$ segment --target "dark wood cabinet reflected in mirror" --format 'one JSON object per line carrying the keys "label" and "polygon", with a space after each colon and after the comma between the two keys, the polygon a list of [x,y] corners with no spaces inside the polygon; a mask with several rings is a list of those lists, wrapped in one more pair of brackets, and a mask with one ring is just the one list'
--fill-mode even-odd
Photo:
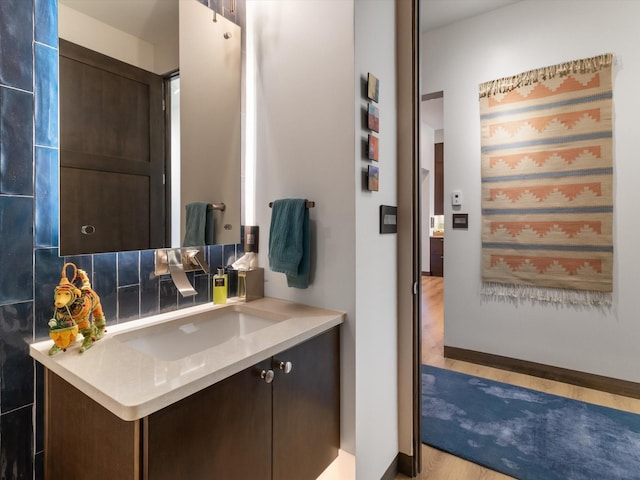
{"label": "dark wood cabinet reflected in mirror", "polygon": [[[185,233],[184,208],[190,202],[225,203],[225,212],[215,212],[215,244],[231,244],[240,242],[240,147],[241,29],[220,14],[242,22],[244,15],[244,2],[233,2],[233,13],[225,2],[190,0],[141,0],[130,2],[60,0],[60,85],[60,255],[68,255],[174,247],[180,246]],[[146,27],[133,27],[132,18],[138,15]],[[174,87],[168,84],[169,78],[180,78]],[[154,33],[148,33],[150,25],[158,25]],[[206,4],[223,11],[215,13]],[[163,11],[163,19],[154,16]]]}
{"label": "dark wood cabinet reflected in mirror", "polygon": [[165,246],[165,231],[169,224],[164,221],[165,127],[163,106],[163,81],[162,77],[60,39],[59,57],[60,79],[60,208],[61,212],[60,233],[61,254],[72,254],[159,248]]}

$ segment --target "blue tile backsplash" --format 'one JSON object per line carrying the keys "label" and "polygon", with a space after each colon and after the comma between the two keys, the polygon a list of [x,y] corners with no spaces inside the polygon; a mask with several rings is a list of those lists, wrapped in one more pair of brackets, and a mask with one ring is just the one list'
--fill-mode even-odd
{"label": "blue tile backsplash", "polygon": [[[190,273],[190,278],[199,294],[193,297],[182,298],[169,276],[155,277],[153,250],[146,251],[62,257],[58,256],[59,166],[57,0],[0,0],[0,201],[0,379],[0,479],[44,479],[44,369],[29,357],[28,348],[30,342],[48,338],[47,323],[53,312],[53,290],[60,280],[63,263],[72,262],[87,272],[94,288],[99,293],[108,325],[211,301],[211,275]],[[241,249],[239,245],[207,246],[205,256],[213,274],[218,266],[233,261]]]}
{"label": "blue tile backsplash", "polygon": [[33,383],[20,381],[23,376],[33,377],[33,364],[28,354],[28,346],[23,339],[31,337],[33,329],[33,302],[25,302],[0,306],[0,329],[3,333],[0,339],[0,374],[2,378],[0,385],[0,413],[8,412],[33,402],[34,388]]}
{"label": "blue tile backsplash", "polygon": [[4,194],[27,195],[33,195],[32,167],[33,147],[33,97],[30,93],[10,88],[0,88],[0,146],[0,193]]}
{"label": "blue tile backsplash", "polygon": [[43,146],[58,147],[58,122],[59,118],[58,109],[58,49],[36,43],[35,48],[35,139],[36,145]]}
{"label": "blue tile backsplash", "polygon": [[35,8],[35,17],[34,34],[36,42],[56,48],[58,47],[58,36],[57,13],[57,2],[52,0],[35,0],[34,4]]}
{"label": "blue tile backsplash", "polygon": [[22,0],[1,0],[0,5],[0,37],[2,41],[2,53],[0,57],[0,85],[9,86],[28,91],[32,91],[33,77],[33,7],[30,2]]}
{"label": "blue tile backsplash", "polygon": [[32,448],[34,432],[32,422],[32,413],[33,409],[32,405],[27,405],[18,409],[0,415],[0,457],[3,461],[0,464],[0,478],[16,480],[31,480],[33,477],[33,459]]}
{"label": "blue tile backsplash", "polygon": [[59,167],[58,150],[53,148],[43,147],[35,147],[35,194],[38,201],[35,206],[35,235],[36,247],[53,247],[58,245],[59,239],[58,221],[59,215],[59,191],[57,187],[59,183]]}
{"label": "blue tile backsplash", "polygon": [[0,305],[16,302],[31,300],[33,295],[33,268],[32,264],[33,236],[33,199],[25,196],[0,196]]}

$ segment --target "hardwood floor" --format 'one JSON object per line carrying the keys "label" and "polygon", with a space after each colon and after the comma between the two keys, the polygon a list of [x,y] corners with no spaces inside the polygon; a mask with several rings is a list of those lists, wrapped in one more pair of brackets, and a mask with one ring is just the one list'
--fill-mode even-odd
{"label": "hardwood floor", "polygon": [[[570,398],[636,413],[640,413],[640,400],[521,374],[444,358],[444,328],[443,277],[422,276],[422,359],[423,363],[483,377]],[[512,478],[424,445],[422,445],[422,472],[418,480],[458,480],[463,479],[486,480],[502,480]],[[402,480],[410,478],[399,474],[395,480]]]}

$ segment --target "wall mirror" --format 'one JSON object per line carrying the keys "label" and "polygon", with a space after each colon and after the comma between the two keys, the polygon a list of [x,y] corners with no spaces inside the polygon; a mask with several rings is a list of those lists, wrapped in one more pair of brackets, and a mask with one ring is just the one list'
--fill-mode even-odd
{"label": "wall mirror", "polygon": [[59,0],[60,78],[60,255],[71,255],[180,246],[184,238],[186,204],[210,204],[207,244],[231,244],[240,243],[241,165],[241,28],[196,0]]}

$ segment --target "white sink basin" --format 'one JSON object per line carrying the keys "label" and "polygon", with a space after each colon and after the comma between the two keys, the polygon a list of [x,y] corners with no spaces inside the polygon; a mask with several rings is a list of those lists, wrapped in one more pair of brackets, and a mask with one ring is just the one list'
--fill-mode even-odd
{"label": "white sink basin", "polygon": [[174,361],[236,339],[241,339],[250,334],[280,322],[283,319],[275,319],[226,308],[201,313],[155,325],[141,328],[134,331],[114,335],[113,338],[141,352],[161,360]]}

